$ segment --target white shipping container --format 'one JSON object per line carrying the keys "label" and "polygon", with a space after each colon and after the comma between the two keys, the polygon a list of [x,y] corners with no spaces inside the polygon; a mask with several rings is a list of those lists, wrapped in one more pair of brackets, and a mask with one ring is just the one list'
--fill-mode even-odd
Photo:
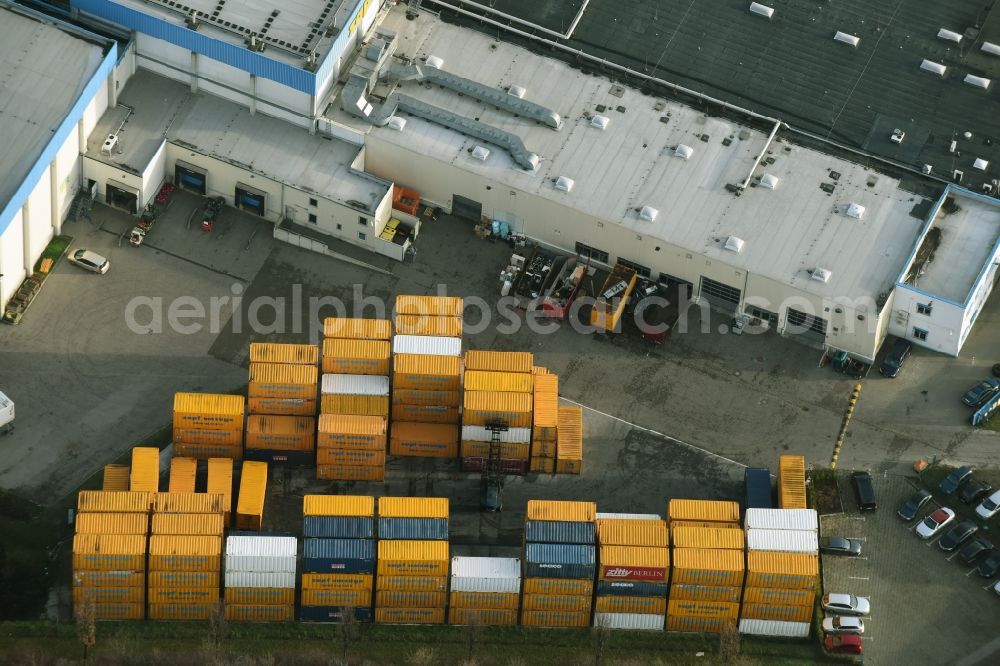
{"label": "white shipping container", "polygon": [[427,355],[460,356],[462,342],[460,338],[433,336],[395,335],[393,339],[393,354],[418,354]]}
{"label": "white shipping container", "polygon": [[366,375],[329,374],[322,375],[322,386],[321,393],[325,395],[331,394],[338,395],[358,395],[389,396],[389,376]]}
{"label": "white shipping container", "polygon": [[808,638],[810,631],[810,624],[806,622],[794,622],[756,619],[741,619],[739,623],[739,632],[745,634],[777,637],[798,638]]}
{"label": "white shipping container", "polygon": [[[501,442],[510,443],[530,443],[531,439],[531,428],[509,428],[508,430],[499,433]],[[492,433],[482,426],[468,425],[462,426],[462,441],[483,441],[487,442],[492,441]]]}
{"label": "white shipping container", "polygon": [[521,572],[521,561],[517,558],[482,557],[456,556],[452,558],[451,569],[452,577],[498,578],[502,579],[513,578],[520,578]]}
{"label": "white shipping container", "polygon": [[663,520],[663,516],[655,514],[620,513],[596,512],[596,520],[607,519],[632,520]]}
{"label": "white shipping container", "polygon": [[809,530],[816,531],[818,527],[818,520],[817,511],[810,509],[774,509],[750,508],[746,510],[744,522],[747,529],[798,530]]}
{"label": "white shipping container", "polygon": [[225,571],[262,572],[296,572],[297,542],[296,537],[264,536],[229,536],[226,541],[225,562]]}
{"label": "white shipping container", "polygon": [[453,592],[482,592],[519,594],[521,591],[521,578],[459,577],[453,576],[450,581],[450,590]]}
{"label": "white shipping container", "polygon": [[665,615],[657,614],[615,613],[595,613],[593,627],[605,627],[611,629],[652,630],[664,630]]}
{"label": "white shipping container", "polygon": [[768,551],[818,554],[818,537],[816,532],[803,530],[786,530],[746,529],[747,551]]}
{"label": "white shipping container", "polygon": [[296,575],[294,571],[281,573],[265,572],[227,571],[225,575],[225,588],[270,588],[295,589]]}

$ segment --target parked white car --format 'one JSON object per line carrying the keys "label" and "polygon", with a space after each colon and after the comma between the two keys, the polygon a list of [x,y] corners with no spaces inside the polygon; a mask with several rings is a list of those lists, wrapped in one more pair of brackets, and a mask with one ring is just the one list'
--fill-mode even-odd
{"label": "parked white car", "polygon": [[977,515],[984,519],[988,519],[1000,512],[1000,489],[986,498],[977,506],[976,511]]}
{"label": "parked white car", "polygon": [[869,598],[843,593],[828,593],[822,597],[822,608],[825,610],[840,613],[847,615],[870,615],[870,602]]}
{"label": "parked white car", "polygon": [[946,507],[942,507],[925,517],[918,525],[916,529],[917,535],[924,539],[929,539],[938,533],[956,517],[954,511]]}
{"label": "parked white car", "polygon": [[825,632],[833,634],[860,634],[864,633],[864,624],[861,618],[846,616],[828,616],[823,620],[822,627]]}
{"label": "parked white car", "polygon": [[68,260],[72,263],[86,270],[100,274],[106,274],[110,266],[109,260],[102,256],[90,250],[84,249],[80,249],[68,255]]}

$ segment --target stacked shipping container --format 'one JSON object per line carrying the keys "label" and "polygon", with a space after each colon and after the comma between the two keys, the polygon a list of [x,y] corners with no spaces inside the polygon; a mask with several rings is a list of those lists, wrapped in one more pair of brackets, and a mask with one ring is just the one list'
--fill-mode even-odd
{"label": "stacked shipping container", "polygon": [[170,470],[168,484],[168,492],[173,493],[194,493],[197,473],[197,461],[195,458],[183,457],[173,457],[170,462]]}
{"label": "stacked shipping container", "polygon": [[671,499],[668,505],[671,539],[673,544],[672,565],[666,629],[678,631],[719,633],[734,630],[739,615],[740,599],[745,572],[743,535],[739,523],[739,506],[738,502],[678,499]]}
{"label": "stacked shipping container", "polygon": [[159,449],[152,447],[136,447],[132,449],[129,488],[133,492],[139,492],[154,493],[159,491]]}
{"label": "stacked shipping container", "polygon": [[261,530],[262,526],[268,477],[268,463],[256,461],[246,461],[242,466],[235,522],[235,526],[240,529],[251,530]]}
{"label": "stacked shipping container", "polygon": [[531,472],[555,473],[556,469],[556,461],[558,453],[558,379],[556,375],[547,373],[535,376],[533,392],[533,415],[531,463]]}
{"label": "stacked shipping container", "polygon": [[251,343],[248,394],[249,414],[246,427],[245,454],[247,459],[264,462],[297,466],[310,466],[314,464],[315,448],[315,422],[318,381],[318,346],[305,344]]}
{"label": "stacked shipping container", "polygon": [[227,619],[235,621],[270,622],[292,621],[294,617],[297,540],[291,536],[231,535],[226,539],[225,560],[225,614]]}
{"label": "stacked shipping container", "polygon": [[375,571],[375,499],[369,496],[305,495],[303,505],[303,544],[301,594],[299,617],[302,621],[340,622],[347,612],[357,621],[368,622],[372,621],[373,582]]}
{"label": "stacked shipping container", "polygon": [[534,379],[532,372],[533,355],[525,352],[503,352],[469,351],[465,357],[465,386],[461,452],[463,471],[481,471],[489,459],[493,433],[487,426],[493,424],[506,426],[507,430],[499,433],[499,458],[501,471],[510,474],[523,474],[529,469]]}
{"label": "stacked shipping container", "polygon": [[779,509],[807,509],[805,474],[805,464],[804,457],[799,455],[781,455],[779,459],[778,490]]}
{"label": "stacked shipping container", "polygon": [[622,629],[663,629],[666,610],[669,567],[669,545],[666,521],[655,517],[651,519],[639,518],[606,518],[597,520],[598,541],[600,545],[598,575],[595,602],[594,626]]}
{"label": "stacked shipping container", "polygon": [[173,455],[203,459],[219,457],[241,460],[243,456],[243,434],[246,405],[246,399],[241,396],[218,394],[178,393],[174,396],[173,421]]}
{"label": "stacked shipping container", "polygon": [[521,624],[527,626],[558,627],[584,627],[590,624],[596,567],[595,538],[596,504],[587,502],[528,500],[525,530],[524,564]]}
{"label": "stacked shipping container", "polygon": [[380,481],[384,479],[386,436],[388,425],[389,403],[390,321],[381,319],[328,318],[324,322],[322,403],[317,445],[317,478],[323,480],[361,480]]}
{"label": "stacked shipping container", "polygon": [[232,459],[226,458],[209,458],[207,462],[207,493],[221,495],[224,524],[227,528],[231,521],[232,496],[233,484],[233,471],[234,463]]}
{"label": "stacked shipping container", "polygon": [[448,532],[449,508],[447,498],[381,497],[378,504],[378,553],[375,610],[375,622],[386,624],[444,624],[448,599],[448,583],[449,553]]}
{"label": "stacked shipping container", "polygon": [[558,410],[557,453],[555,472],[562,474],[578,474],[582,473],[583,444],[582,408],[578,406],[559,406]]}
{"label": "stacked shipping container", "polygon": [[517,624],[521,589],[521,562],[516,558],[474,557],[452,557],[448,619],[448,624],[471,624],[483,626],[511,626]]}
{"label": "stacked shipping container", "polygon": [[113,464],[109,464],[104,467],[102,482],[102,489],[106,491],[129,491],[130,477],[130,467],[126,465]]}

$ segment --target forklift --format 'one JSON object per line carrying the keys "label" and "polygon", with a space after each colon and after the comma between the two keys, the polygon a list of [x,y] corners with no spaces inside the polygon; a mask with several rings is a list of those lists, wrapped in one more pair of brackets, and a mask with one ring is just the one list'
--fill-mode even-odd
{"label": "forklift", "polygon": [[508,426],[505,421],[497,420],[486,423],[485,427],[491,434],[491,438],[488,458],[484,467],[481,479],[480,496],[480,509],[487,512],[498,512],[502,509],[503,499],[504,473],[503,475],[500,464],[501,456],[501,433],[509,430]]}

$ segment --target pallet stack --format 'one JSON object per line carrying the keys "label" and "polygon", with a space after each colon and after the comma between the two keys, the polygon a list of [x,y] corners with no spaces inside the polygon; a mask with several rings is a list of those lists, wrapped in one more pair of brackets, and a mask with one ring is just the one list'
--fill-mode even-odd
{"label": "pallet stack", "polygon": [[557,452],[555,472],[559,474],[582,474],[583,449],[583,437],[582,408],[578,406],[558,406]]}
{"label": "pallet stack", "polygon": [[297,557],[297,538],[289,536],[231,535],[226,539],[225,556],[225,615],[228,620],[246,622],[288,622],[294,620],[295,584]]}
{"label": "pallet stack", "polygon": [[223,500],[220,494],[186,493],[160,493],[155,496],[150,544],[148,590],[149,618],[155,620],[200,620],[210,618],[218,607],[219,599],[223,526]]}
{"label": "pallet stack", "polygon": [[663,629],[666,611],[669,567],[669,543],[666,522],[658,518],[597,518],[597,529],[599,548],[599,563],[595,605],[594,626],[618,629]]}
{"label": "pallet stack", "polygon": [[545,473],[555,473],[558,450],[558,377],[550,373],[535,375],[532,400],[533,418],[532,432],[531,471]]}
{"label": "pallet stack", "polygon": [[316,404],[318,387],[318,367],[319,349],[316,345],[272,343],[251,343],[248,394],[249,414],[246,427],[245,452],[246,459],[276,464],[301,467],[315,465]]}
{"label": "pallet stack", "polygon": [[142,620],[145,615],[145,587],[147,540],[149,529],[150,494],[145,492],[115,491],[80,491],[72,551],[73,583],[73,606],[75,614],[85,613],[92,602],[96,620]]}
{"label": "pallet stack", "polygon": [[243,456],[243,440],[246,399],[242,396],[219,394],[177,393],[174,398],[173,425],[173,455],[201,459],[213,457],[222,457],[240,461]]}
{"label": "pallet stack", "polygon": [[372,622],[375,563],[375,499],[370,496],[305,495],[303,505],[303,542],[300,621],[341,622],[345,612],[351,613],[355,621]]}
{"label": "pallet stack", "polygon": [[587,502],[528,500],[525,531],[524,564],[521,624],[526,626],[547,627],[585,627],[590,625],[596,564],[595,533],[596,504]]}
{"label": "pallet stack", "polygon": [[449,544],[448,539],[449,506],[446,498],[381,497],[378,504],[379,521],[378,559],[375,604],[375,622],[383,624],[444,624],[448,599]]}
{"label": "pallet stack", "polygon": [[521,561],[515,558],[479,557],[452,557],[451,570],[448,623],[454,625],[509,626],[517,625],[521,590]]}
{"label": "pallet stack", "polygon": [[390,448],[391,456],[453,458],[458,457],[458,438],[462,389],[461,379],[462,315],[465,301],[459,297],[398,295],[395,304],[395,335],[393,341],[393,400]]}
{"label": "pallet stack", "polygon": [[745,573],[744,542],[739,523],[739,506],[738,502],[680,499],[671,499],[668,505],[668,512],[670,535],[673,543],[672,566],[666,628],[672,631],[720,633],[734,630],[739,614],[739,602]]}

